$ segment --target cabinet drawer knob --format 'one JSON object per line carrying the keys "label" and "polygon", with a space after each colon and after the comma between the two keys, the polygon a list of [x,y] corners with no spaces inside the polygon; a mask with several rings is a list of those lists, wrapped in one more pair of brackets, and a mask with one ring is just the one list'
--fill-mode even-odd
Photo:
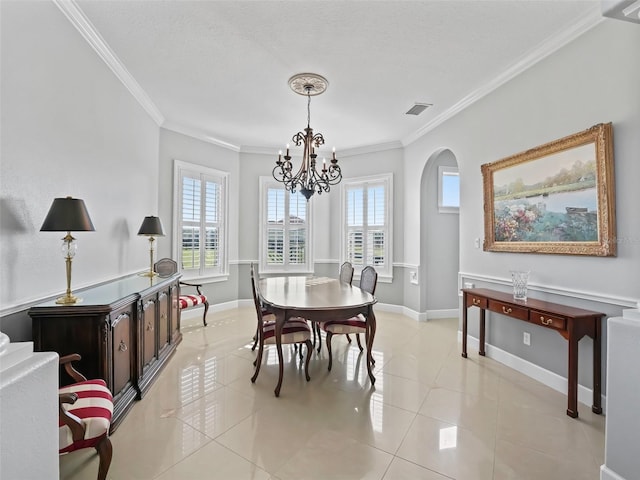
{"label": "cabinet drawer knob", "polygon": [[119,345],[118,350],[124,352],[128,350],[128,348],[126,344],[125,344],[123,340],[122,339]]}
{"label": "cabinet drawer knob", "polygon": [[473,297],[472,301],[474,305],[479,305],[480,303],[480,299],[474,298]]}
{"label": "cabinet drawer knob", "polygon": [[550,318],[546,319],[545,318],[544,316],[540,316],[540,319],[543,325],[549,325],[554,321]]}
{"label": "cabinet drawer knob", "polygon": [[502,308],[503,313],[508,314],[512,313],[512,308],[508,308],[504,306]]}

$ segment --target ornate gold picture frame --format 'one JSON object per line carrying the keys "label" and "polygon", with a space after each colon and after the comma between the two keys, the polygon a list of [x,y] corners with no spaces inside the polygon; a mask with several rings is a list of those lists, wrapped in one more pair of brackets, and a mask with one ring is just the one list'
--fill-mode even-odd
{"label": "ornate gold picture frame", "polygon": [[596,125],[586,130],[506,158],[481,166],[484,191],[484,226],[485,230],[484,251],[499,252],[538,253],[574,255],[616,256],[615,200],[612,123]]}

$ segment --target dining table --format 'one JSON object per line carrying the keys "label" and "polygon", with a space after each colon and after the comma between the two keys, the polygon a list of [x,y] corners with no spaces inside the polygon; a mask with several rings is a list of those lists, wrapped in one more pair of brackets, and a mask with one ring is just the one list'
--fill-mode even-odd
{"label": "dining table", "polygon": [[377,301],[375,297],[357,287],[333,278],[301,276],[279,276],[262,278],[257,287],[259,298],[264,308],[275,315],[275,333],[276,345],[279,362],[279,379],[274,392],[277,398],[279,396],[283,377],[283,357],[281,340],[282,326],[291,318],[300,317],[313,322],[321,322],[347,319],[360,315],[366,319],[366,360],[368,375],[372,385],[376,380],[372,370],[373,362],[372,350],[376,329],[376,321],[373,306]]}

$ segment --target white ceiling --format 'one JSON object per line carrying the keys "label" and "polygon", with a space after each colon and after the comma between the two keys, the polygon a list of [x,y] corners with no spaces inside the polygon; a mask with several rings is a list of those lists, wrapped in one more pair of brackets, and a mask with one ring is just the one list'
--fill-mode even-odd
{"label": "white ceiling", "polygon": [[[306,98],[290,91],[287,81],[294,73],[313,72],[326,76],[330,85],[325,93],[311,99],[311,127],[324,135],[328,147],[335,146],[338,151],[390,143],[409,143],[441,121],[596,24],[601,18],[599,1],[533,0],[349,1],[113,1],[77,0],[69,5],[57,0],[60,9],[86,23],[84,35],[103,49],[102,54],[147,108],[163,126],[246,151],[282,148],[292,135],[306,126]],[[434,104],[419,116],[404,115],[415,101]]]}

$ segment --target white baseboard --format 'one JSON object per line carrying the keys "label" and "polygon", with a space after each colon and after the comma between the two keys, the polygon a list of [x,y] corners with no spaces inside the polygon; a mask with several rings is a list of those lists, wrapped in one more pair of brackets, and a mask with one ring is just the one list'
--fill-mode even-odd
{"label": "white baseboard", "polygon": [[456,309],[429,310],[426,313],[427,320],[432,319],[442,319],[455,318],[459,318],[459,311],[456,307]]}
{"label": "white baseboard", "polygon": [[[494,346],[487,343],[485,350],[486,356],[495,360],[523,374],[528,376],[557,391],[566,395],[568,390],[568,382],[566,378]],[[579,384],[578,387],[578,401],[588,406],[592,405],[593,393],[592,389]],[[467,341],[468,350],[473,349],[477,351],[479,347],[479,339],[468,334]],[[602,405],[603,413],[606,413],[606,396],[602,394]],[[458,330],[458,342],[462,341],[462,332]]]}
{"label": "white baseboard", "polygon": [[610,469],[604,464],[602,464],[600,470],[600,480],[627,480]]}

